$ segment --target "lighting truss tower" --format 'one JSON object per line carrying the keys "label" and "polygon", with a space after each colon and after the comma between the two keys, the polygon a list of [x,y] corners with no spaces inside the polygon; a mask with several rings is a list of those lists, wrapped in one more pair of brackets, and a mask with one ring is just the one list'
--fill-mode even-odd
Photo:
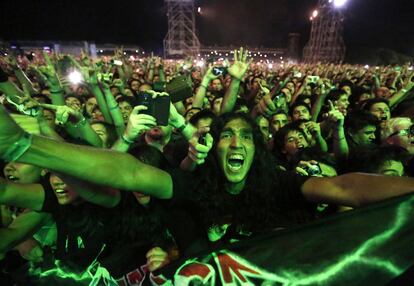
{"label": "lighting truss tower", "polygon": [[304,49],[303,56],[303,61],[306,63],[326,62],[333,63],[338,63],[344,60],[346,49],[342,35],[343,29],[343,21],[344,19],[342,10],[338,7],[335,6],[335,1],[329,0],[319,0],[317,10],[314,11],[311,18],[312,24],[310,38]]}
{"label": "lighting truss tower", "polygon": [[195,12],[193,0],[165,0],[168,20],[168,31],[164,41],[164,53],[165,57],[173,56],[177,56],[198,55],[200,48],[200,43],[196,35],[195,20]]}

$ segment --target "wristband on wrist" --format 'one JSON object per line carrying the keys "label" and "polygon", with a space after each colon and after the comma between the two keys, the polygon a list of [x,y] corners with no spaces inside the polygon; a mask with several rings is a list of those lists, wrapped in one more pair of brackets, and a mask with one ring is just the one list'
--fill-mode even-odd
{"label": "wristband on wrist", "polygon": [[25,132],[21,138],[20,138],[9,147],[2,156],[2,157],[5,161],[12,162],[18,160],[30,147],[32,143],[32,135],[29,133]]}
{"label": "wristband on wrist", "polygon": [[74,123],[74,127],[76,127],[76,128],[85,126],[85,125],[87,121],[85,117],[84,117],[80,120],[75,124]]}
{"label": "wristband on wrist", "polygon": [[187,125],[184,121],[183,124],[175,129],[178,130],[176,131],[183,132],[184,128],[185,129]]}
{"label": "wristband on wrist", "polygon": [[409,91],[408,90],[404,88],[402,88],[401,91],[405,93]]}
{"label": "wristband on wrist", "polygon": [[200,87],[202,87],[206,89],[208,89],[208,87],[206,85],[200,84]]}
{"label": "wristband on wrist", "polygon": [[54,90],[55,89],[50,89],[50,93],[61,93],[64,91],[62,89],[58,89]]}
{"label": "wristband on wrist", "polygon": [[129,145],[130,145],[135,142],[130,140],[126,138],[125,138],[124,134],[120,134],[122,135],[120,137],[123,142]]}

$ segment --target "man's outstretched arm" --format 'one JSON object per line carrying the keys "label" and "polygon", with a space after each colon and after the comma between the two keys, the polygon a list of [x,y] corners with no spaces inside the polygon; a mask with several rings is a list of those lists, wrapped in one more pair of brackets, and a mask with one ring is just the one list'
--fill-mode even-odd
{"label": "man's outstretched arm", "polygon": [[[127,191],[136,191],[156,197],[165,199],[172,197],[172,180],[168,173],[145,164],[136,159],[132,155],[106,150],[102,150],[89,147],[59,142],[51,139],[33,135],[31,144],[21,157],[15,161],[34,165],[48,169],[52,171],[63,173],[92,183],[104,185]],[[4,157],[4,154],[19,142],[23,136],[24,132],[12,119],[7,113],[3,107],[0,107],[0,156]],[[12,154],[19,153],[18,150]]]}
{"label": "man's outstretched arm", "polygon": [[316,202],[323,202],[354,207],[358,207],[381,201],[390,198],[414,192],[414,178],[404,177],[397,177],[358,173],[349,173],[337,177],[327,178],[323,178],[313,177],[306,181],[302,187],[302,191],[304,195],[309,201]]}

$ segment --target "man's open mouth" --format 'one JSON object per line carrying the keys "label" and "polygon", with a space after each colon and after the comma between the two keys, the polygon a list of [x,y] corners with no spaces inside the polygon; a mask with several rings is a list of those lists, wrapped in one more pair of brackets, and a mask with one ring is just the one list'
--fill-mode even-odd
{"label": "man's open mouth", "polygon": [[56,194],[56,195],[61,196],[62,196],[68,193],[66,190],[62,189],[56,189],[54,190]]}
{"label": "man's open mouth", "polygon": [[6,176],[7,180],[14,182],[18,181],[19,179],[19,178],[12,175],[8,175]]}
{"label": "man's open mouth", "polygon": [[230,155],[227,160],[227,165],[230,170],[234,172],[236,172],[240,170],[243,166],[245,159],[243,155],[239,154],[232,154],[234,155]]}

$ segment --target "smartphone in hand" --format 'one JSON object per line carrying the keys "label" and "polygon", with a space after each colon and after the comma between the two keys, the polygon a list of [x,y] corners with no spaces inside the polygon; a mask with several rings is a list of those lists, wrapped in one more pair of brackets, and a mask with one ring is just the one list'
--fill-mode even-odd
{"label": "smartphone in hand", "polygon": [[163,126],[167,126],[169,117],[170,107],[170,100],[169,96],[158,96],[154,99],[151,94],[143,92],[138,94],[138,105],[142,105],[147,107],[147,110],[142,111],[143,114],[147,114],[153,116],[156,120],[158,125]]}

